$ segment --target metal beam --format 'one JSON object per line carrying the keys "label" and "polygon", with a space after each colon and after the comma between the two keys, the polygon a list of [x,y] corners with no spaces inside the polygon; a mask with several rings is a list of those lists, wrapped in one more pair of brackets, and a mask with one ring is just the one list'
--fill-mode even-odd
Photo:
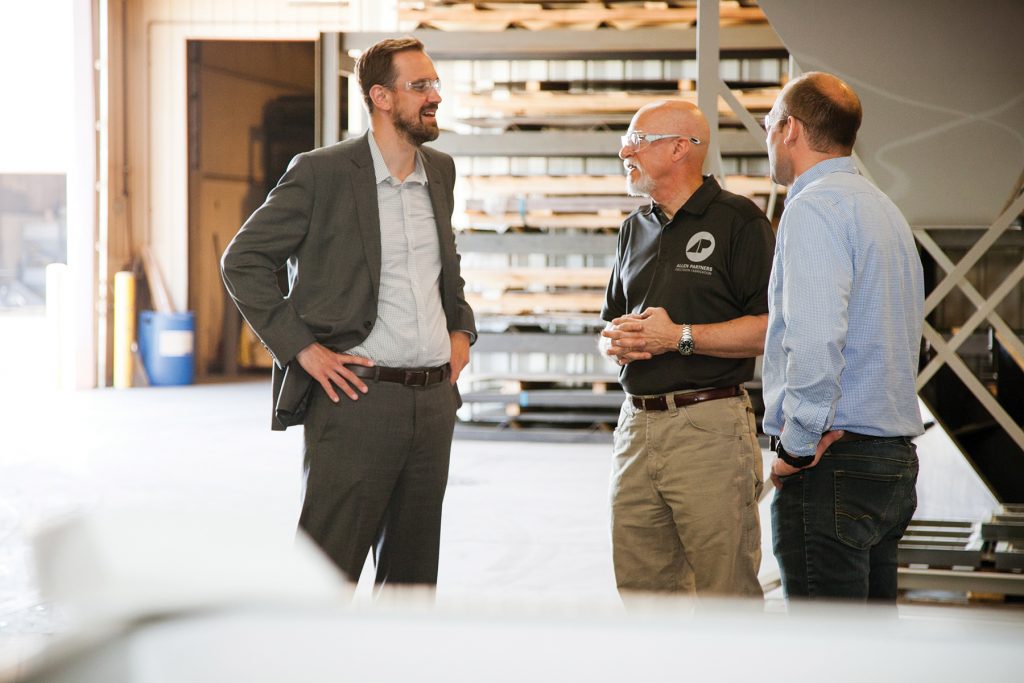
{"label": "metal beam", "polygon": [[594,255],[615,254],[617,235],[611,234],[575,234],[561,233],[557,234],[485,233],[460,233],[457,237],[460,253],[493,253],[566,255],[571,254]]}
{"label": "metal beam", "polygon": [[1024,194],[1020,194],[1016,199],[993,223],[972,248],[931,292],[925,300],[925,314],[930,313],[941,300],[961,281],[965,278],[966,274],[999,238],[1024,211]]}
{"label": "metal beam", "polygon": [[599,430],[532,428],[521,428],[511,425],[480,426],[460,420],[455,425],[454,438],[460,440],[504,441],[557,443],[593,443],[610,444],[612,440],[612,432]]}
{"label": "metal beam", "polygon": [[[1019,357],[1024,357],[1024,344],[1016,333],[1002,318],[994,309],[994,305],[990,310],[986,305],[986,300],[966,277],[961,277],[955,284],[979,311],[985,310],[985,316],[996,331],[1005,345],[1015,354]],[[956,268],[951,260],[935,241],[930,234],[923,230],[914,229],[914,234],[916,239],[935,261],[937,265],[948,273],[952,273]],[[942,364],[933,366],[934,360],[919,375],[917,385],[919,390]],[[1005,294],[1001,294],[1000,299],[1005,298]],[[957,345],[962,344],[964,340],[960,340]]]}
{"label": "metal beam", "polygon": [[[949,351],[945,340],[929,323],[925,322],[923,328],[923,336],[935,349],[937,353],[946,358],[946,363],[955,373],[968,389],[1016,444],[1024,451],[1024,431],[991,394],[982,382],[958,355]],[[923,387],[919,379],[918,384],[918,392]]]}
{"label": "metal beam", "polygon": [[900,589],[933,590],[965,592],[994,593],[1008,595],[1024,595],[1024,574],[996,572],[923,569],[900,567],[898,571],[898,585]]}
{"label": "metal beam", "polygon": [[481,332],[473,348],[474,353],[529,353],[536,352],[543,353],[588,354],[599,355],[597,344],[598,338],[596,334],[564,334],[540,332],[516,332],[491,333]]}
{"label": "metal beam", "polygon": [[[414,30],[411,35],[422,41],[433,59],[647,59],[693,57],[697,50],[697,29],[638,28],[630,30],[602,29],[583,31],[564,29],[537,31],[518,30],[497,32],[477,31],[448,32],[428,29]],[[724,27],[720,30],[719,49],[724,52],[753,56],[785,56],[785,47],[769,24],[764,25]],[[344,34],[343,49],[363,50],[382,39],[395,37],[393,33],[363,32]]]}
{"label": "metal beam", "polygon": [[[568,157],[615,157],[619,149],[621,132],[611,131],[577,132],[526,132],[512,131],[499,134],[482,134],[462,135],[446,131],[431,146],[453,156]],[[718,142],[723,155],[746,156],[762,155],[767,152],[763,139],[759,141],[745,130],[737,129],[725,129],[718,132]]]}
{"label": "metal beam", "polygon": [[704,114],[711,132],[705,163],[705,170],[715,176],[723,187],[726,185],[719,140],[719,127],[718,102],[720,79],[719,0],[698,0],[697,41],[697,65],[698,69],[697,90],[697,106]]}
{"label": "metal beam", "polygon": [[318,77],[315,92],[315,106],[318,113],[315,124],[315,143],[318,148],[333,144],[340,140],[340,66],[339,33],[321,33],[316,45],[316,62],[315,69]]}

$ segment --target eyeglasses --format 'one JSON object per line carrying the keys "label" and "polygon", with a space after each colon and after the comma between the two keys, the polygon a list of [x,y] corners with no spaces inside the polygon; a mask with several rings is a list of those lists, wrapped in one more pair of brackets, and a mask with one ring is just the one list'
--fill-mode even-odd
{"label": "eyeglasses", "polygon": [[795,119],[804,123],[802,119],[791,114],[781,115],[777,121],[773,121],[770,113],[763,118],[762,125],[766,133],[770,133],[773,127],[778,123],[785,121],[791,116]]}
{"label": "eyeglasses", "polygon": [[701,140],[693,136],[689,136],[680,134],[655,134],[638,131],[633,131],[621,136],[620,141],[622,147],[631,147],[638,148],[662,139],[675,138],[683,138],[696,145],[702,144]]}
{"label": "eyeglasses", "polygon": [[427,94],[432,90],[440,94],[441,90],[441,82],[439,78],[437,79],[422,79],[405,82],[403,89],[421,94]]}

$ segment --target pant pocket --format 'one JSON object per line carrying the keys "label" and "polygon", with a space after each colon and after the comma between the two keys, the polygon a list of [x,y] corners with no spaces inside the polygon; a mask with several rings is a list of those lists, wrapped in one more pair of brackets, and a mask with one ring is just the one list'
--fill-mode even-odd
{"label": "pant pocket", "polygon": [[834,472],[835,514],[835,526],[838,539],[846,545],[859,550],[866,550],[880,540],[894,520],[890,519],[893,499],[897,491],[901,475],[844,471]]}

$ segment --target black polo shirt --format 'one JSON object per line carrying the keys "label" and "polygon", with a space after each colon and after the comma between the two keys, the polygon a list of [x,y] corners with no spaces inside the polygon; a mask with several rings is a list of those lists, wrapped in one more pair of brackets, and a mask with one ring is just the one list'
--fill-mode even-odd
{"label": "black polo shirt", "polygon": [[[616,263],[608,286],[601,318],[608,321],[627,313],[639,313],[649,307],[664,307],[673,322],[695,324],[724,322],[746,315],[759,315],[768,313],[767,292],[775,240],[768,220],[762,211],[747,198],[725,191],[710,174],[670,222],[655,204],[636,210],[626,218],[619,232]],[[740,384],[753,378],[755,358],[727,359],[696,354],[685,358],[676,352],[667,352],[647,360],[633,362],[620,369],[620,381],[629,394],[655,394]]]}

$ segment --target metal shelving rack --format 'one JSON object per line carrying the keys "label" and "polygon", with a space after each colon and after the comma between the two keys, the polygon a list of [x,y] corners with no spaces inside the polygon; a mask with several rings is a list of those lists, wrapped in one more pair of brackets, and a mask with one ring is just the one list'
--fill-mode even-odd
{"label": "metal shelving rack", "polygon": [[[614,366],[597,354],[596,333],[604,324],[593,311],[589,316],[529,314],[480,316],[481,335],[474,349],[473,379],[464,392],[466,417],[491,426],[483,433],[497,437],[536,438],[567,440],[608,440],[622,399]],[[451,111],[457,103],[460,76],[474,73],[473,64],[508,62],[509,81],[521,81],[526,72],[554,80],[591,81],[620,81],[628,87],[631,69],[659,81],[695,80],[699,66],[697,29],[639,28],[635,29],[448,32],[421,29],[410,33],[424,42],[446,84],[444,109]],[[446,132],[431,145],[455,157],[463,177],[504,158],[505,168],[532,169],[554,166],[577,169],[580,174],[621,174],[618,139],[628,122],[627,118],[583,129],[505,130],[497,134],[459,123],[453,126],[463,133]],[[458,241],[464,268],[480,264],[552,267],[602,266],[611,268],[619,219],[606,229],[538,232],[459,232]],[[749,60],[774,60],[775,81],[788,65],[788,54],[771,28],[765,25],[723,27],[716,34],[714,103],[725,85],[719,76],[719,56],[726,62],[722,69],[731,80],[765,80],[762,73],[748,74]],[[335,142],[341,129],[337,106],[323,105],[340,97],[339,74],[351,74],[354,54],[393,33],[326,34],[321,41],[320,144]],[[739,117],[715,135],[721,155],[738,171],[746,159],[763,160],[763,140],[750,134],[748,122]],[[601,67],[614,62],[627,64],[607,78]],[[350,121],[349,130],[362,130],[362,121]],[[553,425],[554,429],[536,429],[538,422]],[[583,429],[565,431],[567,424]],[[573,69],[558,68],[570,62]]]}

